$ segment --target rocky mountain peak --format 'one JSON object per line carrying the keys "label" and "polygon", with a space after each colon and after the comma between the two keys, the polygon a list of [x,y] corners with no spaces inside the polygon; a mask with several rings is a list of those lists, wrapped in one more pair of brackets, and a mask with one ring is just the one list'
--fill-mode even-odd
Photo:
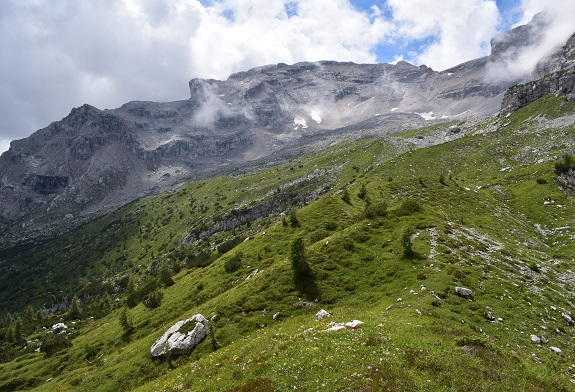
{"label": "rocky mountain peak", "polygon": [[[499,111],[505,90],[522,79],[516,77],[494,78],[493,65],[518,53],[520,49],[540,40],[542,30],[548,22],[546,15],[537,15],[529,25],[518,27],[493,39],[491,55],[464,63],[439,73],[424,65],[416,66],[402,60],[396,64],[362,64],[328,61],[268,65],[233,74],[226,80],[194,79],[189,82],[190,99],[164,103],[133,101],[111,110],[101,110],[89,105],[74,108],[68,116],[36,132],[28,138],[13,142],[10,150],[0,156],[0,242],[18,241],[41,234],[48,228],[66,228],[152,192],[163,190],[189,180],[232,171],[244,166],[257,167],[297,151],[310,151],[346,138],[382,135],[424,125],[428,122],[492,115]],[[545,62],[541,69],[562,69],[573,60],[573,37],[566,47]],[[523,99],[514,98],[503,104],[511,110]]]}
{"label": "rocky mountain peak", "polygon": [[503,32],[495,36],[491,41],[491,56],[498,57],[504,56],[510,58],[515,57],[519,51],[525,48],[539,43],[543,37],[543,34],[552,21],[549,15],[544,12],[540,12],[534,16],[529,24],[518,26],[506,32]]}

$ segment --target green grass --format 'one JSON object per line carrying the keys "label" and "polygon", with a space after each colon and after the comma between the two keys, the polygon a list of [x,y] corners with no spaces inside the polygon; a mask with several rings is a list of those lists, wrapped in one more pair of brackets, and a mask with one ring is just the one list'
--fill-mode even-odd
{"label": "green grass", "polygon": [[[449,123],[380,138],[342,144],[257,172],[193,182],[171,193],[144,198],[55,240],[0,251],[4,261],[22,260],[18,268],[0,270],[3,282],[0,298],[8,304],[7,310],[20,311],[28,304],[40,306],[48,292],[59,300],[79,295],[85,316],[71,326],[70,347],[49,356],[31,351],[0,365],[0,390],[28,389],[69,391],[158,390],[298,390],[572,390],[570,369],[573,362],[572,328],[560,314],[572,309],[571,298],[574,243],[569,232],[575,211],[571,194],[559,189],[552,163],[575,146],[575,128],[556,128],[546,121],[574,111],[574,105],[560,98],[546,97],[506,118],[468,126],[465,136],[434,146],[414,149],[413,137],[446,132]],[[151,360],[149,347],[169,326],[196,313],[218,317],[213,329],[218,351],[208,338],[187,357]],[[125,334],[119,320],[127,295],[120,289],[129,276],[140,288],[160,265],[170,267],[175,285],[158,289],[164,293],[160,306],[152,310],[140,303],[127,311],[134,329]],[[302,237],[312,274],[294,282],[290,259],[290,244]],[[345,322],[355,319],[365,322],[357,331],[325,332],[330,321]],[[299,226],[283,225],[281,214],[295,208]],[[459,285],[473,290],[473,300],[458,297],[453,289]],[[412,254],[406,255],[402,237],[410,227]],[[539,346],[531,342],[530,334],[545,335],[551,343]],[[334,315],[318,323],[313,315],[322,307]],[[28,327],[27,339],[41,338],[47,331]],[[492,323],[482,316],[488,306],[501,322]],[[233,218],[238,225],[219,231],[212,229]],[[215,249],[224,243],[236,244],[223,255]],[[369,206],[380,206],[379,214],[366,215]],[[561,356],[550,351],[548,345],[562,348]],[[50,326],[59,315],[37,323]],[[350,201],[341,200],[345,188]],[[241,261],[227,269],[234,258]],[[200,263],[199,251],[207,255]],[[371,164],[374,170],[362,173]]]}

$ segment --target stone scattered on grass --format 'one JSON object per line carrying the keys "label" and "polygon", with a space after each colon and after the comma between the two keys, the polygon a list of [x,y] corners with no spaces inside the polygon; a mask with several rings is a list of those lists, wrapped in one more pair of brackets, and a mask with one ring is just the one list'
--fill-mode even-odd
{"label": "stone scattered on grass", "polygon": [[472,290],[462,287],[455,287],[455,293],[459,296],[464,298],[471,299],[473,298],[473,294]]}
{"label": "stone scattered on grass", "polygon": [[575,321],[572,319],[571,315],[566,313],[562,313],[562,315],[567,322],[569,326],[571,326],[575,325]]}
{"label": "stone scattered on grass", "polygon": [[539,336],[535,335],[531,335],[531,341],[536,344],[540,344],[541,342],[541,338]]}
{"label": "stone scattered on grass", "polygon": [[326,317],[331,317],[331,314],[326,311],[327,310],[321,309],[320,310],[317,314],[316,312],[316,318],[318,321],[321,320]]}
{"label": "stone scattered on grass", "polygon": [[557,354],[561,354],[562,352],[562,350],[556,347],[552,346],[550,347],[549,348],[549,349]]}
{"label": "stone scattered on grass", "polygon": [[360,326],[364,324],[365,323],[359,320],[354,320],[350,322],[341,323],[333,322],[330,323],[330,328],[329,328],[324,331],[336,331],[353,330],[357,330]]}

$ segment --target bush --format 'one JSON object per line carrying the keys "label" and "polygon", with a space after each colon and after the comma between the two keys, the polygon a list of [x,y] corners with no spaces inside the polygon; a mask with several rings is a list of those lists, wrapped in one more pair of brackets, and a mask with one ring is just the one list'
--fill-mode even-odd
{"label": "bush", "polygon": [[404,231],[401,237],[401,243],[403,251],[403,257],[408,258],[412,258],[415,254],[414,250],[412,248],[412,240],[411,238],[414,233],[413,227],[409,226],[404,230]]}
{"label": "bush", "polygon": [[446,183],[445,175],[444,174],[440,174],[439,180],[440,184],[444,185],[448,185]]}
{"label": "bush", "polygon": [[332,231],[336,230],[338,226],[336,222],[330,221],[332,222],[327,222],[325,225],[325,229],[331,231]]}
{"label": "bush", "polygon": [[220,255],[222,255],[228,252],[241,243],[244,240],[238,236],[239,237],[235,237],[230,240],[224,242],[217,246],[217,250]]}
{"label": "bush", "polygon": [[564,154],[566,155],[563,155],[563,161],[555,163],[555,174],[560,175],[564,173],[566,173],[570,170],[575,168],[575,159],[574,157],[568,154]]}
{"label": "bush", "polygon": [[288,213],[288,215],[291,227],[299,227],[300,225],[299,221],[297,217],[296,209],[294,208],[292,208]]}
{"label": "bush", "polygon": [[348,190],[346,189],[345,189],[342,194],[342,199],[345,203],[350,204],[351,204],[351,202]]}
{"label": "bush", "polygon": [[144,297],[143,302],[146,307],[150,309],[154,309],[159,307],[163,298],[163,294],[164,293],[159,290],[155,290],[148,294]]}
{"label": "bush", "polygon": [[43,338],[41,348],[42,352],[45,352],[48,356],[54,353],[72,346],[72,343],[68,339],[67,335],[64,333],[59,334],[47,333]]}
{"label": "bush", "polygon": [[547,184],[547,180],[543,178],[537,178],[536,181],[539,184]]}
{"label": "bush", "polygon": [[365,184],[363,184],[360,189],[357,196],[361,199],[364,200],[366,198],[367,194],[367,190]]}
{"label": "bush", "polygon": [[130,333],[133,329],[131,318],[128,313],[128,310],[125,306],[121,311],[119,319],[120,324],[123,330],[126,334]]}
{"label": "bush", "polygon": [[374,204],[368,204],[366,205],[364,210],[364,214],[367,219],[374,219],[378,217],[383,217],[387,215],[387,205],[384,201],[380,203]]}
{"label": "bush", "polygon": [[412,199],[407,199],[403,201],[401,205],[397,211],[397,215],[399,216],[410,215],[414,213],[421,212],[422,208],[418,202]]}
{"label": "bush", "polygon": [[541,272],[539,266],[534,262],[530,262],[528,266],[532,271],[539,273]]}
{"label": "bush", "polygon": [[560,175],[567,172],[572,169],[575,168],[575,161],[574,157],[566,153],[563,157],[563,161],[559,162],[554,165],[554,172],[558,175]]}
{"label": "bush", "polygon": [[226,272],[231,273],[236,271],[240,269],[242,265],[241,260],[242,262],[243,254],[240,252],[238,252],[225,262],[224,267]]}
{"label": "bush", "polygon": [[291,247],[290,258],[293,272],[295,277],[310,274],[311,270],[307,261],[303,239],[299,237],[292,242]]}

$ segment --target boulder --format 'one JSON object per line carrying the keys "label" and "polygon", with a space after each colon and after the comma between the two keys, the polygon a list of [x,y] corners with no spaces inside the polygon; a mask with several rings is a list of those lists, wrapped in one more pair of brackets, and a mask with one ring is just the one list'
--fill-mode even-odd
{"label": "boulder", "polygon": [[564,313],[562,313],[562,315],[567,322],[569,326],[573,326],[575,323],[570,314]]}
{"label": "boulder", "polygon": [[318,321],[324,318],[325,317],[331,317],[331,314],[326,311],[327,310],[322,309],[317,313],[316,314],[316,318]]}
{"label": "boulder", "polygon": [[535,335],[531,335],[531,341],[536,344],[540,344],[541,342],[541,340],[539,336]]}
{"label": "boulder", "polygon": [[150,350],[152,357],[161,357],[169,355],[182,355],[187,354],[206,337],[209,326],[208,320],[202,314],[196,314],[187,319],[179,321],[171,327],[152,345]]}
{"label": "boulder", "polygon": [[352,330],[356,330],[365,322],[363,322],[359,320],[354,320],[350,322],[341,323],[331,322],[330,324],[330,328],[329,328],[324,331],[339,331]]}
{"label": "boulder", "polygon": [[470,299],[473,297],[473,293],[470,289],[462,287],[455,287],[455,292],[458,296]]}
{"label": "boulder", "polygon": [[363,322],[359,320],[353,320],[353,321],[345,323],[345,327],[348,329],[357,329],[365,322]]}
{"label": "boulder", "polygon": [[343,325],[339,323],[332,323],[330,327],[324,331],[345,331],[346,329],[347,328]]}
{"label": "boulder", "polygon": [[489,321],[495,321],[496,319],[492,314],[492,309],[489,307],[487,307],[487,310],[483,313],[483,317]]}
{"label": "boulder", "polygon": [[52,333],[55,334],[59,334],[66,333],[68,328],[64,323],[59,323],[52,325]]}
{"label": "boulder", "polygon": [[549,349],[557,354],[561,354],[562,352],[562,350],[556,347],[552,346],[550,347],[549,348]]}

